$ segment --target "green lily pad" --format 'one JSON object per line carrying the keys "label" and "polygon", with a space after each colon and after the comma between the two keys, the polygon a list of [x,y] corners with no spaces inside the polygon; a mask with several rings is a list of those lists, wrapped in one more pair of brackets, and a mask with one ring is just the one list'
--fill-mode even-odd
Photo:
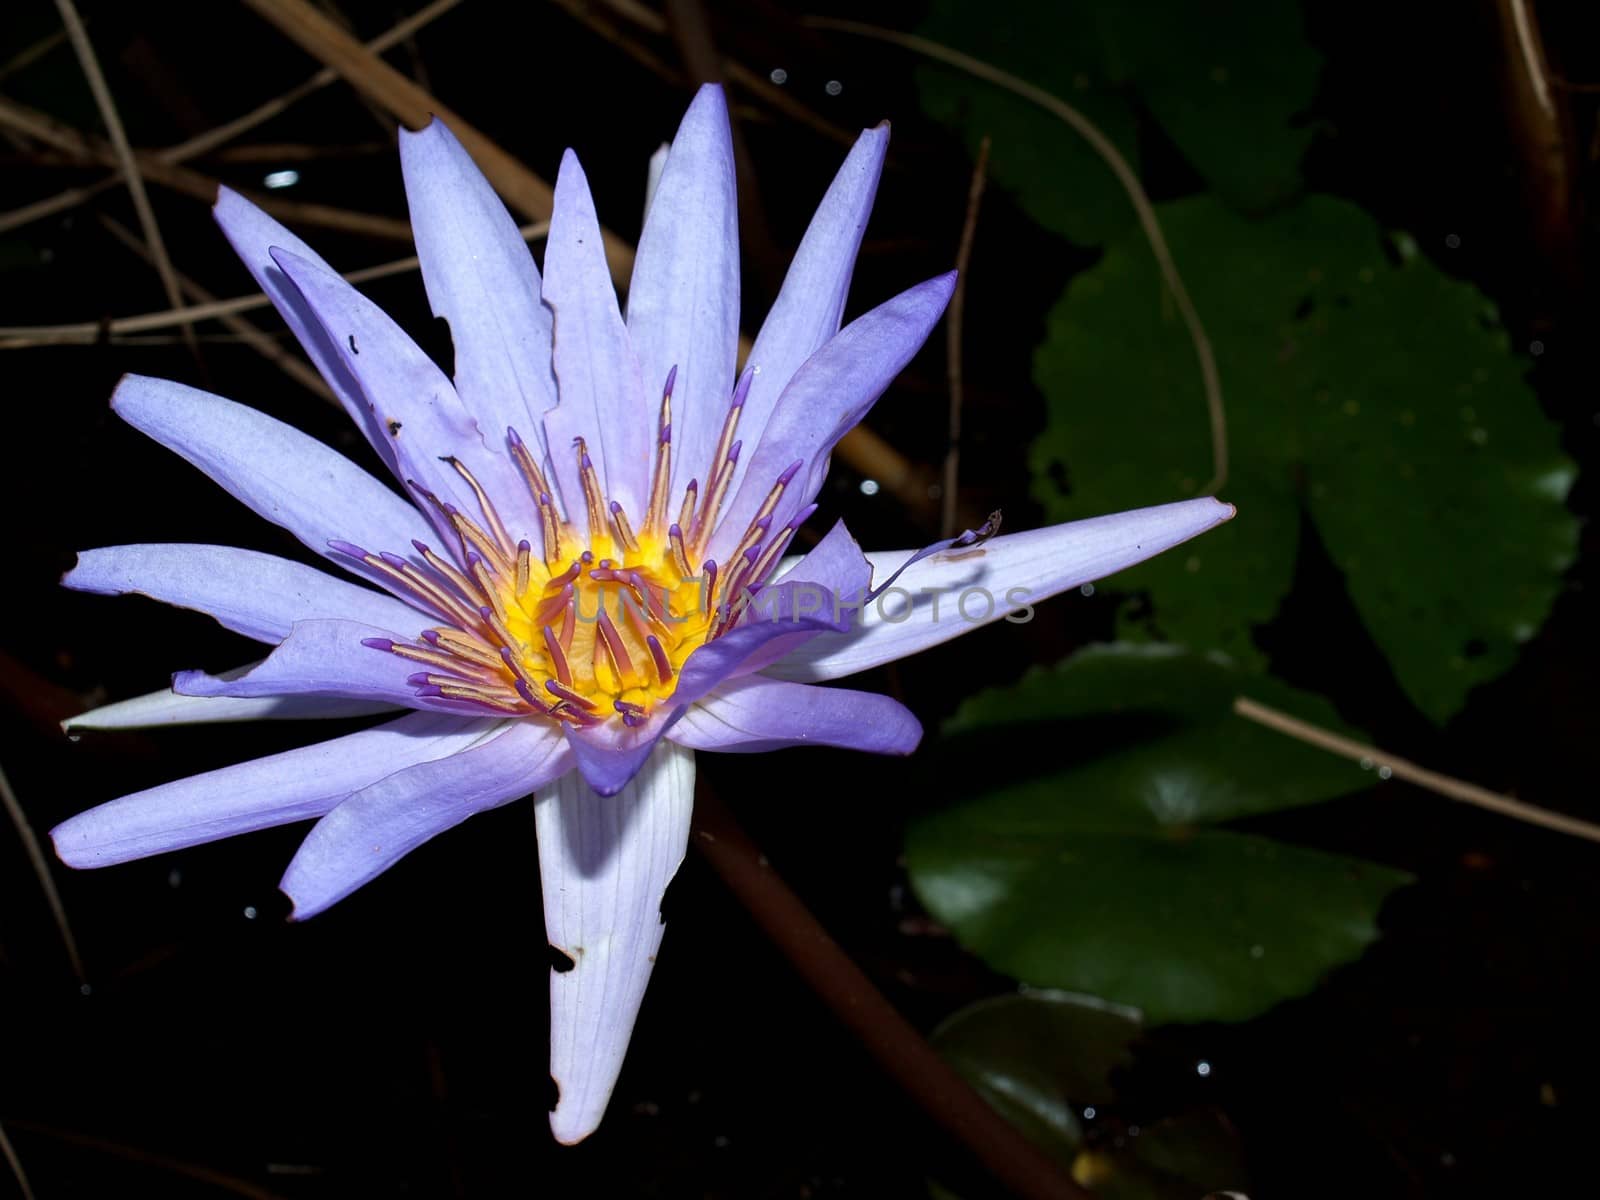
{"label": "green lily pad", "polygon": [[1114,1102],[1113,1073],[1131,1064],[1131,1046],[1143,1030],[1140,1012],[1093,997],[1043,991],[1000,996],[981,1001],[956,1013],[937,1029],[930,1039],[935,1049],[1000,1113],[1034,1143],[1069,1168],[1084,1142],[1082,1106],[1108,1105]]}
{"label": "green lily pad", "polygon": [[[1321,59],[1303,36],[1298,6],[1259,0],[1197,6],[1184,0],[1086,0],[1042,6],[1027,0],[998,0],[979,6],[954,0],[936,0],[917,32],[1035,84],[1084,113],[1137,169],[1139,111],[1154,117],[1195,170],[1223,196],[1246,211],[1261,211],[1294,195],[1300,188],[1299,164],[1312,132],[1295,121],[1314,96]],[[951,68],[930,66],[918,73],[925,111],[960,132],[971,148],[986,134],[993,138],[990,172],[1039,224],[1081,244],[1098,244],[1132,226],[1133,213],[1125,193],[1098,155],[1064,122],[1023,98]]]}
{"label": "green lily pad", "polygon": [[[1370,778],[1358,768],[1232,715],[1231,702],[1239,693],[1334,729],[1342,727],[1323,702],[1272,681],[1245,675],[1220,656],[1198,656],[1169,646],[1120,644],[1084,650],[1052,670],[1036,670],[1016,686],[983,693],[963,706],[948,724],[940,778],[953,794],[974,797],[914,822],[907,835],[907,862],[913,887],[930,912],[989,965],[1032,986],[1084,992],[1141,1009],[1154,1021],[1242,1020],[1312,988],[1329,969],[1355,958],[1377,935],[1375,916],[1385,896],[1409,877],[1385,867],[1216,827],[1217,822],[1318,802],[1357,790]],[[1054,768],[1038,775],[1039,745],[1051,746]]]}
{"label": "green lily pad", "polygon": [[[957,1012],[933,1033],[932,1046],[1029,1140],[1102,1196],[1122,1200],[1190,1200],[1215,1188],[1248,1186],[1248,1179],[1236,1137],[1225,1119],[1213,1109],[1191,1109],[1131,1127],[1117,1116],[1119,1073],[1132,1064],[1132,1048],[1143,1031],[1140,1013],[1087,996],[1045,990],[988,998]],[[956,1194],[934,1183],[933,1195],[950,1198]]]}
{"label": "green lily pad", "polygon": [[[1119,576],[1118,586],[1149,593],[1149,608],[1125,611],[1123,635],[1164,637],[1261,666],[1251,630],[1274,616],[1291,582],[1300,523],[1308,516],[1345,579],[1356,610],[1414,704],[1436,722],[1458,711],[1472,687],[1503,672],[1546,616],[1576,548],[1577,524],[1562,502],[1575,473],[1483,296],[1412,254],[1395,254],[1374,221],[1354,205],[1315,195],[1267,220],[1248,222],[1208,196],[1160,206],[1160,218],[1216,352],[1228,416],[1232,470],[1223,494],[1239,506],[1240,517],[1196,543]],[[1142,239],[1127,235],[1109,247],[1101,263],[1074,280],[1049,319],[1049,336],[1036,355],[1035,376],[1049,404],[1047,427],[1032,449],[1036,494],[1057,521],[1172,498],[1200,488],[1212,469],[1207,414],[1193,349]]]}

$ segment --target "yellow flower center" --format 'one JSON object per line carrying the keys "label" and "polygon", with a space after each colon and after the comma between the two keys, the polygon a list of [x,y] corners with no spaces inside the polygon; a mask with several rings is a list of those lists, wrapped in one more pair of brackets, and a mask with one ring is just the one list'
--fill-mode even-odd
{"label": "yellow flower center", "polygon": [[545,474],[515,431],[508,431],[508,448],[536,503],[542,528],[541,554],[526,539],[514,542],[490,499],[464,464],[448,459],[476,496],[481,523],[425,492],[460,541],[454,561],[417,542],[423,564],[341,543],[336,546],[386,578],[394,590],[442,621],[410,644],[370,638],[365,643],[426,667],[409,678],[418,694],[509,715],[540,715],[580,727],[614,719],[636,725],[675,693],[678,676],[692,652],[730,628],[750,590],[764,582],[812,505],[774,532],[769,529],[781,497],[801,465],[795,462],[779,476],[722,570],[703,556],[738,462],[740,445],[733,437],[749,383],[749,372],[741,380],[707,472],[703,501],[698,480],[688,483],[674,522],[667,509],[671,462],[670,375],[664,393],[648,507],[637,534],[620,504],[607,501],[582,439],[574,443],[587,537],[556,507]]}

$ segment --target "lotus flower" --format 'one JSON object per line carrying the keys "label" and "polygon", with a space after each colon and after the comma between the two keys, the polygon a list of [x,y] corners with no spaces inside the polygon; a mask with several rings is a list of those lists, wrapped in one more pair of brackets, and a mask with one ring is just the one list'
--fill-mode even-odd
{"label": "lotus flower", "polygon": [[332,573],[255,551],[208,545],[133,545],[84,552],[64,583],[81,591],[142,594],[199,611],[274,649],[260,662],[222,675],[178,672],[169,691],[103,708],[72,723],[80,728],[404,711],[365,731],[153,788],[87,810],[52,831],[59,857],[75,867],[103,866],[283,823],[317,819],[281,881],[299,919],[321,912],[437,834],[480,812],[533,795],[548,939],[573,965],[551,974],[551,1070],[560,1091],[551,1129],[565,1143],[586,1137],[604,1114],[663,933],[660,901],[687,847],[697,751],[751,752],[814,744],[907,755],[922,735],[914,715],[889,697],[818,684],[900,658],[1148,557],[1226,520],[1232,508],[1205,498],[999,537],[980,530],[918,552],[863,553],[840,523],[797,560],[782,557],[815,505],[831,451],[920,348],[952,294],[953,273],[917,285],[840,328],[852,268],[884,161],[887,127],[864,131],[826,193],[742,372],[736,371],[740,306],[733,160],[723,94],[706,86],[684,116],[649,206],[623,314],[619,310],[588,185],[573,153],[561,162],[542,277],[512,219],[459,143],[440,122],[401,137],[402,168],[427,295],[455,339],[453,383],[391,320],[288,231],[231,191],[214,208],[222,230],[397,481],[389,487],[323,444],[262,413],[173,382],[130,375],[116,388],[112,409],[332,563]]}

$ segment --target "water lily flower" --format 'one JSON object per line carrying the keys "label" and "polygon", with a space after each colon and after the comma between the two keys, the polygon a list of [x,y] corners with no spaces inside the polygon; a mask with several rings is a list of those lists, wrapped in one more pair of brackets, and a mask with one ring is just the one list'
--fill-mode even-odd
{"label": "water lily flower", "polygon": [[907,755],[922,736],[916,717],[892,698],[819,684],[906,656],[1149,557],[1231,517],[1230,506],[1204,498],[1004,536],[981,530],[918,552],[863,553],[840,523],[797,559],[782,557],[816,507],[830,452],[920,348],[951,296],[953,274],[920,283],[840,328],[852,269],[883,164],[888,128],[864,131],[826,192],[742,371],[736,371],[740,306],[733,159],[723,93],[706,86],[688,107],[651,198],[623,311],[618,309],[590,190],[572,152],[561,162],[542,276],[514,222],[462,147],[440,122],[401,137],[402,169],[427,296],[455,340],[453,382],[385,315],[292,234],[226,189],[214,209],[223,231],[396,480],[391,488],[322,443],[263,413],[174,382],[129,375],[111,399],[115,411],[334,565],[334,573],[255,551],[212,545],[146,544],[85,551],[63,582],[84,592],[141,593],[206,614],[273,649],[260,662],[218,675],[182,670],[168,691],[102,708],[73,722],[79,728],[404,711],[404,715],[356,733],[123,796],[68,820],[51,832],[60,858],[77,868],[112,864],[280,824],[316,819],[281,882],[299,919],[321,912],[434,836],[476,814],[533,794],[548,939],[572,964],[551,974],[551,1071],[560,1091],[551,1129],[568,1143],[596,1128],[615,1081],[663,932],[659,903],[687,847],[697,751],[746,752],[814,744]]}

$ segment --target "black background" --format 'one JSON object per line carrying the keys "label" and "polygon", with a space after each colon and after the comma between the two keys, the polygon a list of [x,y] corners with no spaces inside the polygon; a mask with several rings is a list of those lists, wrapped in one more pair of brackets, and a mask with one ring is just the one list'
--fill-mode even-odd
{"label": "black background", "polygon": [[[581,1148],[557,1148],[547,1134],[546,967],[530,807],[516,804],[466,823],[309,924],[288,925],[275,884],[302,830],[278,830],[90,874],[56,870],[90,975],[81,995],[18,841],[0,836],[0,1115],[41,1196],[225,1195],[210,1169],[286,1197],[525,1195],[556,1188],[619,1196],[921,1196],[932,1172],[981,1197],[993,1186],[879,1071],[693,854],[669,894],[666,942],[606,1124]],[[1166,1028],[1151,1037],[1126,1087],[1128,1123],[1200,1098],[1223,1107],[1243,1135],[1262,1197],[1577,1194],[1597,1113],[1596,848],[1497,821],[1391,783],[1372,795],[1260,823],[1279,835],[1396,864],[1420,876],[1384,908],[1384,940],[1316,993],[1241,1027]],[[55,723],[74,708],[153,690],[176,668],[234,666],[251,649],[204,619],[145,601],[72,595],[55,586],[76,548],[136,541],[222,541],[303,557],[304,551],[108,413],[105,399],[126,370],[185,380],[268,410],[368,462],[342,416],[239,346],[207,343],[201,368],[179,344],[4,350],[5,638],[0,667],[0,760],[37,829],[127,791],[354,728],[216,727],[65,740]],[[1591,511],[1596,445],[1590,240],[1564,262],[1540,255],[1499,83],[1503,52],[1491,5],[1307,1],[1307,30],[1328,61],[1314,110],[1311,185],[1355,199],[1498,302],[1518,344],[1545,342],[1533,381],[1584,472],[1571,504]],[[822,750],[700,760],[701,770],[831,932],[918,1026],[1007,986],[922,921],[896,860],[906,816],[943,798],[926,756],[907,766]],[[1515,668],[1441,733],[1409,713],[1313,545],[1288,610],[1261,638],[1279,674],[1323,687],[1384,746],[1531,801],[1583,811],[1596,778],[1594,538],[1549,623]],[[549,179],[566,144],[580,151],[606,224],[636,239],[646,157],[673,129],[689,85],[655,75],[554,7],[471,0],[418,37],[428,85],[509,151]],[[712,30],[727,53],[762,73],[783,66],[794,97],[846,130],[891,118],[895,140],[853,292],[852,313],[951,265],[965,205],[967,157],[919,113],[910,58],[883,46],[797,30],[794,6],[711,4]],[[1062,279],[1090,257],[1044,234],[991,188],[970,272],[964,498],[976,512],[1003,506],[1010,529],[1031,525],[1024,447],[1043,421],[1029,360]],[[240,5],[84,3],[94,39],[137,145],[166,145],[221,122],[313,73],[317,65]],[[165,308],[154,274],[102,232],[94,210],[134,225],[125,193],[113,189],[91,206],[7,236],[0,325],[79,321]],[[968,692],[1110,633],[1110,601],[1075,597],[1048,605],[1029,627],[995,626],[858,683],[903,697],[931,729]],[[773,244],[793,247],[843,148],[735,96]],[[944,450],[943,335],[938,335],[870,418],[910,458],[936,464]],[[398,159],[384,148],[304,163],[294,198],[403,216]],[[153,191],[173,260],[219,296],[253,290],[200,202]],[[929,526],[836,463],[818,521],[843,515],[865,545],[919,545]],[[371,114],[337,84],[250,136],[255,140],[350,146],[384,140]],[[1600,79],[1591,6],[1539,5],[1556,67],[1570,80]],[[92,107],[63,47],[51,69],[0,82],[0,90],[93,128]],[[0,207],[11,208],[99,174],[40,166],[17,146],[1,146]],[[366,289],[447,363],[450,347],[413,274]],[[409,253],[402,245],[302,232],[344,270]],[[0,58],[53,29],[53,8],[33,0],[0,19]],[[1194,184],[1152,133],[1146,182],[1159,200]],[[399,19],[394,4],[348,1],[341,10],[364,38]],[[745,328],[759,323],[773,264],[747,261]],[[204,160],[199,169],[253,187],[268,166]],[[916,6],[876,3],[850,13],[909,28]],[[1571,96],[1581,136],[1592,134],[1594,104]],[[681,71],[672,43],[653,40],[661,59]]]}

